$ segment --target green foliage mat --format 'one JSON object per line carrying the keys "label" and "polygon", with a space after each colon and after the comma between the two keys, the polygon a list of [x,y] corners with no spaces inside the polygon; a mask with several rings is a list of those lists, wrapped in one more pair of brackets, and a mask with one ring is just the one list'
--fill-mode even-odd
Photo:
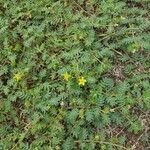
{"label": "green foliage mat", "polygon": [[128,150],[133,149],[145,150],[149,148],[148,134],[149,130],[150,88],[150,68],[150,52],[150,0],[0,0],[0,150],[87,150]]}

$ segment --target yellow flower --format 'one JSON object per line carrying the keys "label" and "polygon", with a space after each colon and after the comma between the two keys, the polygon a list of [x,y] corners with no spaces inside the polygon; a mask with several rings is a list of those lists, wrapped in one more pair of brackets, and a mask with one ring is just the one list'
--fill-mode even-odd
{"label": "yellow flower", "polygon": [[17,82],[21,80],[22,78],[22,74],[21,73],[17,73],[13,75],[15,76],[13,77]]}
{"label": "yellow flower", "polygon": [[64,79],[64,80],[68,81],[71,76],[70,74],[66,73],[63,75]]}
{"label": "yellow flower", "polygon": [[87,81],[86,80],[84,77],[82,77],[78,79],[79,83],[79,85],[84,86]]}

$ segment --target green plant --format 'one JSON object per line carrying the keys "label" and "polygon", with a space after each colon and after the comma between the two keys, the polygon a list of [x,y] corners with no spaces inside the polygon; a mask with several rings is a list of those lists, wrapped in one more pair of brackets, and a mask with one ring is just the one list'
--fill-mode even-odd
{"label": "green plant", "polygon": [[[14,150],[55,150],[63,149],[65,150],[78,149],[90,150],[95,149],[109,150],[118,149],[129,149],[133,147],[146,148],[148,144],[147,125],[144,121],[148,119],[148,111],[150,107],[150,96],[149,69],[150,65],[149,58],[150,40],[149,28],[150,24],[149,17],[149,11],[150,5],[149,0],[126,0],[122,1],[116,0],[108,0],[104,1],[100,0],[44,0],[40,1],[34,0],[30,1],[26,0],[0,0],[0,63],[1,61],[0,73],[0,149],[5,150],[9,149]],[[129,136],[134,138],[129,141]]]}

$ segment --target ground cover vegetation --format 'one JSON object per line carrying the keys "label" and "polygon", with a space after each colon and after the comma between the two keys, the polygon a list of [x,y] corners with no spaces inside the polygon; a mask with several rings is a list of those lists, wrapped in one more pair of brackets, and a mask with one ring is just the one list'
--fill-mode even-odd
{"label": "ground cover vegetation", "polygon": [[150,122],[149,118],[150,100],[150,54],[150,0],[0,0],[0,150],[104,150],[145,150],[150,148],[149,141],[149,130]]}

